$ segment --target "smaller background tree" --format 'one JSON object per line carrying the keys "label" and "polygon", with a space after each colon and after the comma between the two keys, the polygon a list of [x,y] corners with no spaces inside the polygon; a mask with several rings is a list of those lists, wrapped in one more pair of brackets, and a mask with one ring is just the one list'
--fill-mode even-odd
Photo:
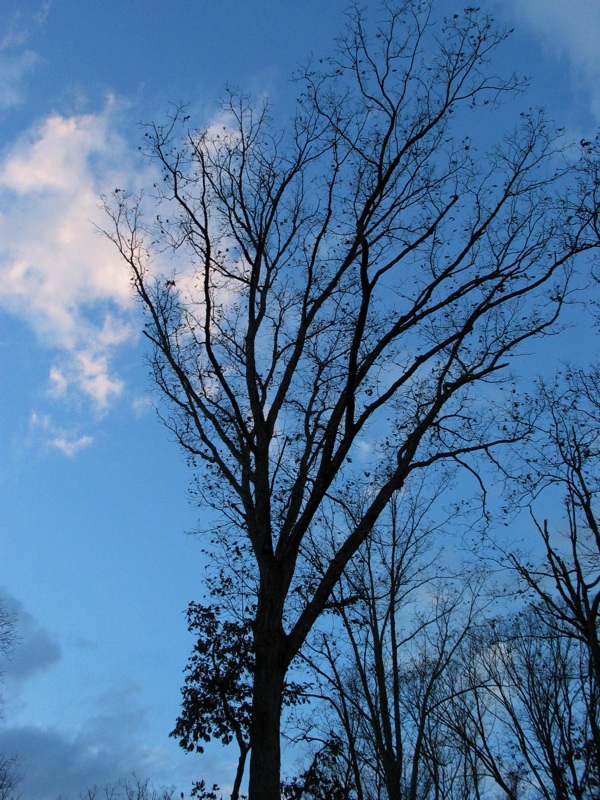
{"label": "smaller background tree", "polygon": [[[18,760],[16,756],[0,753],[0,800],[17,800],[20,796],[18,788],[21,782],[21,777],[18,771]],[[4,604],[0,601],[0,652],[1,660],[10,656],[16,641],[14,616],[7,610]],[[0,706],[3,698],[0,695]]]}
{"label": "smaller background tree", "polygon": [[[250,747],[250,736],[253,660],[251,622],[245,621],[222,619],[220,606],[190,603],[187,613],[188,629],[197,639],[187,665],[185,683],[182,689],[182,710],[171,735],[178,738],[182,748],[190,752],[204,753],[204,744],[215,738],[226,745],[235,740],[239,751],[238,763],[231,798],[237,800]],[[195,783],[192,794],[202,797],[206,790],[205,783]]]}

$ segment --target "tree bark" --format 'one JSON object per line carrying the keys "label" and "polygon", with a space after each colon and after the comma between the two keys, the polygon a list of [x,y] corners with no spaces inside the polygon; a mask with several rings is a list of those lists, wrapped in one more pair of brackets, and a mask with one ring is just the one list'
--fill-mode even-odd
{"label": "tree bark", "polygon": [[280,615],[272,608],[260,608],[260,602],[256,617],[254,636],[255,660],[252,713],[250,765],[249,774],[249,800],[280,800],[280,730],[284,683],[287,666],[285,659],[286,639]]}

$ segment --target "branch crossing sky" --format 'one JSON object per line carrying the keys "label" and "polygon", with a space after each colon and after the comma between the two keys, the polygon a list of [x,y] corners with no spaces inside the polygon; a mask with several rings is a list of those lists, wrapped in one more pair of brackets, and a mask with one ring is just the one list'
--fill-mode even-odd
{"label": "branch crossing sky", "polygon": [[[268,95],[276,106],[291,109],[296,89],[288,78],[307,55],[326,56],[344,23],[344,3],[339,0],[161,0],[1,0],[0,15],[0,599],[17,615],[20,643],[3,668],[4,719],[0,722],[0,752],[20,753],[24,797],[34,800],[74,797],[93,783],[101,786],[133,772],[187,792],[193,780],[227,781],[232,773],[229,757],[216,747],[202,757],[184,755],[168,736],[178,712],[182,673],[191,645],[183,613],[189,601],[200,597],[203,568],[198,538],[186,535],[204,514],[186,503],[189,474],[180,452],[160,425],[151,406],[139,315],[132,299],[126,269],[96,227],[104,225],[99,196],[118,187],[139,187],[153,183],[150,168],[139,159],[140,122],[164,119],[170,103],[186,102],[193,122],[206,125],[217,113],[216,102],[225,83]],[[600,123],[600,3],[596,0],[484,0],[479,4],[516,31],[504,50],[499,68],[529,76],[531,91],[519,101],[524,109],[543,104],[575,139],[593,137]],[[462,8],[460,3],[438,0],[440,14]]]}

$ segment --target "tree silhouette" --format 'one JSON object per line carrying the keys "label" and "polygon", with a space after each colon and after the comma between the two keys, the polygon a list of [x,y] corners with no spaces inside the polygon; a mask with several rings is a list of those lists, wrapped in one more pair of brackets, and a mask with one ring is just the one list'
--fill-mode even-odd
{"label": "tree silhouette", "polygon": [[[247,541],[258,587],[252,624],[254,662],[249,800],[274,800],[280,796],[280,723],[286,674],[347,564],[366,540],[381,513],[412,472],[449,458],[469,466],[469,458],[521,435],[528,425],[519,407],[496,408],[489,385],[506,377],[511,354],[530,338],[551,329],[565,300],[574,257],[597,246],[598,174],[596,142],[574,152],[539,112],[523,113],[515,130],[486,152],[479,152],[471,113],[489,111],[501,96],[518,88],[517,80],[497,78],[487,63],[507,34],[474,8],[441,20],[438,3],[408,1],[384,4],[376,24],[355,10],[333,56],[300,72],[297,112],[286,128],[277,127],[267,101],[255,103],[243,92],[228,92],[219,119],[203,130],[186,129],[181,110],[165,124],[146,129],[147,154],[162,168],[163,180],[154,189],[155,212],[146,217],[144,199],[118,191],[108,205],[115,225],[109,233],[129,265],[134,286],[144,308],[154,381],[168,403],[163,418],[197,470],[201,501],[222,516],[222,536]],[[314,540],[325,517],[336,530],[335,546],[326,564],[313,571],[303,543]],[[361,516],[347,528],[346,499],[358,491],[370,497]]]}

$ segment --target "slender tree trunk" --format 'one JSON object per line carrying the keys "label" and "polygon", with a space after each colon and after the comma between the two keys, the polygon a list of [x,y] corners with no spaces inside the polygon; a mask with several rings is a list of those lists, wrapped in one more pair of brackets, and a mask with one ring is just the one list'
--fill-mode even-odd
{"label": "slender tree trunk", "polygon": [[286,642],[282,622],[281,611],[271,602],[259,603],[254,629],[255,667],[253,693],[249,782],[249,800],[280,800],[280,730],[284,682],[286,670],[285,657]]}
{"label": "slender tree trunk", "polygon": [[231,795],[231,800],[239,800],[239,794],[243,778],[249,748],[245,746],[240,748],[240,755],[233,787]]}

